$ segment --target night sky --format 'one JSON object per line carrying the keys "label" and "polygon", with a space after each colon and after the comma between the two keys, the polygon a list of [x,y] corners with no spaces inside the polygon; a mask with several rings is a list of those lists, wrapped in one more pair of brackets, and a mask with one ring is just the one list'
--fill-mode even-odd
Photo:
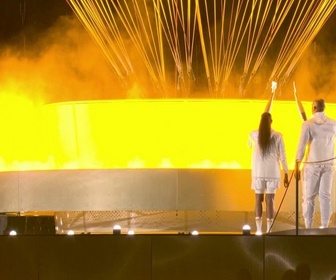
{"label": "night sky", "polygon": [[[2,44],[7,43],[16,42],[17,36],[25,32],[28,40],[36,40],[36,36],[41,32],[53,25],[60,16],[69,16],[74,15],[66,0],[0,0],[0,40]],[[336,22],[336,12],[330,18],[325,26],[316,39],[316,41],[327,42],[323,47],[324,51],[335,52],[336,33],[334,29]]]}
{"label": "night sky", "polygon": [[65,0],[0,0],[0,39],[2,44],[7,43],[18,43],[17,37],[24,32],[26,33],[26,37],[29,41],[33,41],[37,39],[36,37],[42,32],[51,27],[60,16],[69,16],[73,14],[71,9]]}
{"label": "night sky", "polygon": [[[61,18],[70,18],[77,20],[74,15],[66,0],[0,0],[0,50],[9,49],[18,56],[27,55],[31,55],[33,49],[36,51],[45,48],[41,43],[46,35]],[[336,14],[335,11],[316,38],[312,47],[315,55],[315,61],[318,61],[323,65],[310,69],[316,72],[314,76],[309,76],[310,90],[315,91],[317,96],[321,92],[328,95],[329,101],[336,101],[335,94],[330,92],[333,90],[333,81],[336,80],[336,60],[335,56],[336,36],[335,28],[336,24]],[[70,90],[77,93],[59,94],[55,90],[45,89],[48,93],[45,102],[90,99],[98,99],[123,98],[127,97],[121,88],[117,88],[113,94],[110,94],[111,87],[103,85],[109,79],[108,66],[104,62],[100,61],[101,68],[107,70],[98,77],[104,80],[86,85],[86,90],[80,90],[78,84]],[[86,66],[70,65],[69,68],[74,69],[73,72],[78,77],[85,77],[87,70],[81,70],[80,67],[90,67],[90,60]],[[285,92],[280,98],[288,99],[293,97],[290,93],[288,98]],[[99,87],[95,94],[89,93],[91,88],[97,89],[97,83]],[[5,57],[0,53],[0,61]],[[116,79],[111,72],[111,80]],[[314,98],[310,94],[306,99]],[[61,40],[54,38],[52,39],[59,42]]]}

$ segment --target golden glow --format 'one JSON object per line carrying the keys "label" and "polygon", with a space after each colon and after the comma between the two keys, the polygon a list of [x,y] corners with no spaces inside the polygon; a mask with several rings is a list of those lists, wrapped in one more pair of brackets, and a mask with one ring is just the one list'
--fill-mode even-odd
{"label": "golden glow", "polygon": [[[266,0],[240,1],[217,0],[211,1],[191,1],[179,0],[171,1],[153,0],[121,1],[95,0],[67,0],[74,13],[101,49],[115,73],[123,81],[130,84],[134,81],[134,72],[139,79],[139,73],[145,72],[155,86],[154,93],[163,95],[159,97],[190,96],[193,90],[192,82],[195,74],[202,65],[207,81],[209,94],[214,97],[225,96],[232,90],[227,86],[239,75],[239,93],[245,96],[248,86],[265,63],[270,64],[273,60],[268,53],[274,52],[273,46],[278,54],[272,70],[268,81],[275,79],[279,81],[281,86],[290,77],[300,58],[314,39],[336,7],[334,0],[314,1],[270,1]],[[238,64],[244,64],[243,69],[236,73],[234,67]],[[174,72],[168,66],[171,62],[175,64]],[[137,50],[134,57],[132,49]],[[200,49],[195,47],[199,43]],[[140,64],[145,67],[138,68]],[[152,91],[144,91],[148,94]],[[138,63],[139,58],[142,63]]]}
{"label": "golden glow", "polygon": [[[1,99],[1,110],[0,167],[2,171],[19,170],[82,169],[135,168],[206,168],[247,169],[251,167],[251,151],[247,145],[248,136],[251,130],[258,128],[260,116],[267,104],[267,100],[198,100],[194,99],[176,100],[126,100],[61,103],[51,104],[36,108],[27,101],[14,98]],[[290,167],[294,169],[296,148],[299,136],[302,120],[295,101],[274,101],[272,106],[273,128],[283,133]],[[327,104],[327,114],[336,118],[335,104]],[[311,114],[311,102],[301,102],[309,118]]]}

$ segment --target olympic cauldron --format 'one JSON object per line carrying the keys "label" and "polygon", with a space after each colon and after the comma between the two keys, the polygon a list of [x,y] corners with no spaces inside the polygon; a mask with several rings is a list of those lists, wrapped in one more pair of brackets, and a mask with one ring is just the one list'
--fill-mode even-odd
{"label": "olympic cauldron", "polygon": [[[267,102],[263,100],[203,99],[154,99],[148,100],[124,100],[56,103],[45,105],[36,112],[28,130],[17,122],[16,134],[22,141],[15,142],[15,147],[4,137],[0,146],[4,151],[2,159],[0,212],[38,213],[51,212],[55,214],[60,234],[71,228],[79,232],[101,232],[112,231],[113,224],[118,223],[124,228],[142,231],[188,231],[194,228],[205,231],[236,231],[241,229],[244,223],[253,223],[254,194],[250,187],[251,151],[248,147],[247,142],[250,131],[258,128],[259,120]],[[296,146],[298,142],[302,120],[294,101],[274,101],[272,105],[273,128],[283,133],[289,167],[294,170]],[[296,205],[295,182],[294,176],[281,206],[280,213],[284,213],[278,230],[295,227],[294,214]],[[10,123],[12,118],[8,117],[1,124],[3,133],[12,129]],[[275,205],[278,209],[285,190],[283,186],[277,193]],[[327,104],[326,110],[331,117],[335,116],[334,104]],[[309,117],[311,102],[302,102]],[[272,229],[277,231],[277,225]]]}

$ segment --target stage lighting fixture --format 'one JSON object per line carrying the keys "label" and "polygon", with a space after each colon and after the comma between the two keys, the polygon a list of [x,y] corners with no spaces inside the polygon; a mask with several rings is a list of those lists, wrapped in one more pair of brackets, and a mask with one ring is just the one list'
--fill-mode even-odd
{"label": "stage lighting fixture", "polygon": [[17,234],[17,232],[15,230],[11,230],[9,233],[10,236],[16,236]]}
{"label": "stage lighting fixture", "polygon": [[113,234],[121,234],[121,226],[119,225],[115,225],[113,228]]}
{"label": "stage lighting fixture", "polygon": [[199,232],[196,230],[194,230],[194,232],[193,230],[191,234],[194,235],[199,235]]}
{"label": "stage lighting fixture", "polygon": [[133,230],[129,230],[128,233],[128,235],[134,235],[135,234]]}
{"label": "stage lighting fixture", "polygon": [[244,225],[242,231],[243,229],[243,235],[250,235],[251,233],[251,227],[248,225]]}

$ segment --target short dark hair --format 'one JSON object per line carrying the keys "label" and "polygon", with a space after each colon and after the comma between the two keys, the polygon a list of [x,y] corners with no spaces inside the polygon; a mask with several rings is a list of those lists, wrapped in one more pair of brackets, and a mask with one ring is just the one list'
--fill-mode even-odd
{"label": "short dark hair", "polygon": [[325,103],[324,99],[318,99],[314,100],[314,106],[316,107],[316,111],[319,112],[323,112],[325,108]]}

